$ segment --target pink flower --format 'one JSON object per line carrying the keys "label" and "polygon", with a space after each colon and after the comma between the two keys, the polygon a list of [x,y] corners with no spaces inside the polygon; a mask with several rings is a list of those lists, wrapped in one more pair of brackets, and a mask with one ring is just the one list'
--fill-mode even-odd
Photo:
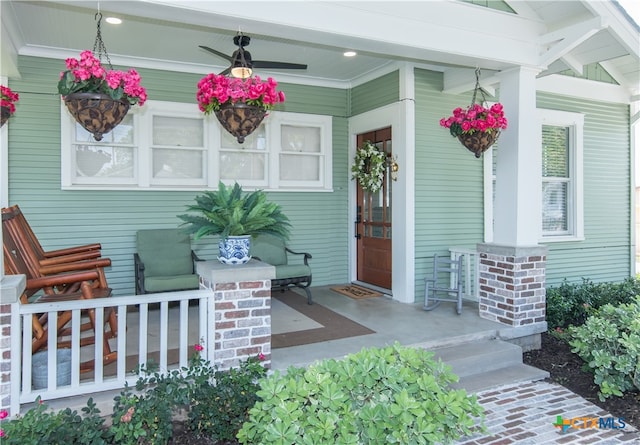
{"label": "pink flower", "polygon": [[0,437],[5,437],[5,433],[3,429],[0,429]]}
{"label": "pink flower", "polygon": [[218,75],[211,73],[202,78],[197,85],[198,89],[196,95],[197,102],[200,110],[207,114],[213,111],[217,111],[223,104],[240,102],[255,106],[261,107],[266,110],[272,107],[275,103],[284,102],[285,96],[283,92],[276,91],[277,82],[270,77],[265,83],[257,76],[245,79],[234,78],[230,78],[223,75]]}
{"label": "pink flower", "polygon": [[[141,78],[135,70],[131,69],[126,73],[114,70],[106,71],[97,57],[89,49],[81,52],[79,60],[71,58],[65,60],[68,70],[61,73],[61,81],[58,88],[60,94],[64,96],[75,92],[100,93],[106,93],[113,97],[126,99],[131,104],[143,105],[147,98],[146,91],[140,84]],[[70,87],[70,81],[76,84]]]}
{"label": "pink flower", "polygon": [[264,354],[262,353],[261,352],[258,356],[258,358],[260,361],[264,361],[266,358]]}
{"label": "pink flower", "polygon": [[451,133],[454,137],[463,133],[472,134],[476,131],[483,132],[490,132],[494,130],[507,129],[507,120],[504,116],[503,104],[497,103],[488,108],[476,103],[463,110],[459,107],[454,109],[450,117],[440,119],[439,123],[441,127],[449,128]]}
{"label": "pink flower", "polygon": [[200,344],[195,344],[194,349],[198,352],[200,352],[204,350],[204,347]]}
{"label": "pink flower", "polygon": [[7,416],[8,418],[8,411],[3,409],[4,410],[0,410],[0,420],[5,419]]}
{"label": "pink flower", "polygon": [[135,411],[135,409],[134,407],[130,407],[125,414],[121,416],[120,420],[124,423],[129,423],[132,419],[132,417]]}

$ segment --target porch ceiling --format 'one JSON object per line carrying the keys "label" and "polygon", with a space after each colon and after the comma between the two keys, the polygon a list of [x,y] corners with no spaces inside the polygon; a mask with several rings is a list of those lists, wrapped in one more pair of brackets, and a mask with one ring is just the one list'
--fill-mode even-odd
{"label": "porch ceiling", "polygon": [[[326,2],[229,2],[161,0],[103,1],[99,5],[104,16],[116,15],[125,21],[116,27],[102,22],[102,36],[114,64],[201,73],[221,71],[227,67],[226,61],[199,48],[202,44],[230,55],[234,49],[232,38],[240,30],[253,38],[249,48],[254,59],[308,64],[308,70],[278,72],[280,81],[348,86],[359,83],[376,71],[387,69],[396,62],[411,62],[445,72],[445,89],[452,92],[469,90],[473,85],[472,69],[480,66],[487,74],[482,76],[488,84],[498,82],[492,73],[518,66],[539,67],[543,76],[569,68],[579,72],[585,64],[605,61],[606,69],[630,95],[637,94],[640,87],[640,50],[638,29],[614,2],[558,1],[508,1],[517,14],[498,11],[454,0],[411,2],[370,2],[348,1]],[[99,3],[91,1],[2,1],[0,5],[2,27],[0,76],[19,76],[17,54],[61,58],[76,56],[82,49],[92,49],[96,32],[94,16]],[[348,49],[358,51],[358,57],[346,58],[341,54]],[[275,71],[260,70],[260,76],[275,75]]]}

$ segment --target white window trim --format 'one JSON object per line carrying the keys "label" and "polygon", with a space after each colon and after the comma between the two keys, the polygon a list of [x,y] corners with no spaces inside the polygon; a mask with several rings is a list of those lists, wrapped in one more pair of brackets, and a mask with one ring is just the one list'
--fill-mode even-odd
{"label": "white window trim", "polygon": [[[584,233],[584,165],[583,161],[584,151],[584,114],[564,111],[545,109],[537,109],[540,133],[543,125],[551,125],[571,127],[571,148],[572,152],[570,170],[573,186],[571,193],[568,218],[571,222],[570,235],[553,235],[541,236],[539,243],[572,242],[585,240]],[[493,217],[494,213],[493,202],[493,148],[483,154],[484,190],[485,201],[484,212],[485,231],[484,238],[488,243],[493,241]],[[540,187],[543,181],[540,177]]]}
{"label": "white window trim", "polygon": [[[214,115],[205,116],[198,109],[197,105],[193,104],[158,101],[149,101],[142,107],[132,107],[129,112],[133,117],[136,129],[134,142],[136,162],[136,169],[134,177],[121,180],[104,180],[95,177],[90,181],[79,181],[74,175],[71,145],[73,140],[76,122],[62,102],[61,105],[61,186],[63,190],[149,190],[160,191],[216,189],[219,181],[219,158],[222,128]],[[332,152],[332,116],[271,111],[263,122],[267,140],[267,178],[259,184],[238,182],[247,190],[260,189],[268,191],[292,191],[329,192],[333,191],[332,182],[333,175]],[[174,180],[154,180],[150,177],[151,171],[147,166],[151,163],[152,117],[155,115],[204,119],[204,149],[207,153],[204,157],[209,164],[205,167],[205,180],[189,180],[181,185]],[[280,135],[281,125],[316,126],[320,128],[321,138],[320,169],[318,181],[279,181]]]}
{"label": "white window trim", "polygon": [[568,209],[569,235],[542,235],[540,239],[541,243],[580,241],[584,240],[584,165],[583,161],[584,149],[584,114],[578,113],[545,109],[538,109],[538,117],[540,124],[540,132],[543,125],[570,127],[570,161],[569,172],[572,186],[569,191],[568,202]]}

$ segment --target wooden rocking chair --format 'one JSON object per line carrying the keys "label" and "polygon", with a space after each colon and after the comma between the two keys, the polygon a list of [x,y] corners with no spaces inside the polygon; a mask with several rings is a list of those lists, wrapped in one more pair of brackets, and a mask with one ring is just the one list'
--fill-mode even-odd
{"label": "wooden rocking chair", "polygon": [[[27,263],[25,253],[13,232],[5,223],[11,217],[3,212],[3,245],[5,274],[24,274],[26,278],[26,289],[20,300],[24,304],[99,298],[111,297],[111,289],[107,286],[102,265],[104,261],[97,260],[63,263],[53,266],[44,266],[33,269]],[[117,353],[111,350],[108,340],[117,336],[117,318],[114,308],[105,309],[105,326],[98,327],[95,323],[95,310],[83,311],[89,320],[81,325],[81,332],[103,330],[103,365],[110,363],[117,359]],[[47,348],[48,332],[47,314],[43,313],[32,317],[32,329],[33,333],[32,352]],[[71,311],[63,311],[58,314],[57,320],[58,348],[69,347]],[[80,347],[95,343],[95,336],[82,336]],[[81,363],[81,372],[94,370],[94,360]]]}

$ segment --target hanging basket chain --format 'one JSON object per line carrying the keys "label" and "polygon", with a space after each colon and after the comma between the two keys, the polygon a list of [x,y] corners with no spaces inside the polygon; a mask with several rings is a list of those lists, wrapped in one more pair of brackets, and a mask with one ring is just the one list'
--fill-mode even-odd
{"label": "hanging basket chain", "polygon": [[471,105],[474,105],[476,102],[477,93],[479,92],[482,97],[482,102],[479,104],[484,106],[484,105],[487,101],[483,90],[480,85],[480,81],[481,71],[479,67],[478,66],[475,70],[475,74],[476,80],[475,87],[473,93]]}
{"label": "hanging basket chain", "polygon": [[105,45],[102,39],[101,32],[101,26],[102,14],[98,11],[93,18],[97,20],[97,29],[96,38],[94,43],[93,52],[98,58],[102,63],[102,55],[106,58],[110,70],[114,70],[112,65]]}

